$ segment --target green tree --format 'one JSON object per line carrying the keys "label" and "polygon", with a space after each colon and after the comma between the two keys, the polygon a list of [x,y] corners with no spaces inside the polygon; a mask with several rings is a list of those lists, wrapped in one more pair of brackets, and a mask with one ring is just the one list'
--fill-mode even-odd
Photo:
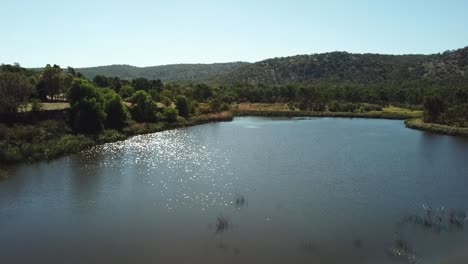
{"label": "green tree", "polygon": [[103,123],[106,117],[102,104],[95,98],[84,98],[72,106],[72,125],[75,131],[83,133],[95,133],[101,131],[103,128]]}
{"label": "green tree", "polygon": [[445,105],[441,98],[437,95],[429,95],[424,98],[424,121],[427,122],[437,122],[440,116],[444,111],[445,109]]}
{"label": "green tree", "polygon": [[194,89],[193,94],[194,98],[198,101],[200,102],[204,102],[206,101],[213,96],[213,89],[209,86],[205,84],[198,84]]}
{"label": "green tree", "polygon": [[132,104],[131,109],[130,107],[130,112],[134,120],[142,122],[153,122],[157,120],[156,114],[157,112],[157,105],[152,98],[147,92],[140,90],[135,93],[129,100]]}
{"label": "green tree", "polygon": [[176,107],[179,113],[179,115],[185,118],[188,118],[190,114],[190,109],[188,101],[186,97],[182,95],[178,95],[176,98]]}
{"label": "green tree", "polygon": [[16,114],[19,108],[26,105],[33,91],[33,86],[29,81],[27,77],[22,74],[18,73],[4,72],[0,72],[0,114],[12,115]]}
{"label": "green tree", "polygon": [[96,75],[93,79],[93,83],[99,87],[108,87],[109,85],[109,81],[107,77],[102,75]]}
{"label": "green tree", "polygon": [[121,97],[125,99],[126,98],[127,98],[131,97],[134,93],[135,91],[133,87],[129,85],[126,85],[121,87],[119,93]]}
{"label": "green tree", "polygon": [[43,100],[56,100],[57,96],[65,92],[66,88],[64,81],[65,76],[59,66],[55,64],[52,68],[49,64],[43,70],[41,78],[36,86],[39,98]]}
{"label": "green tree", "polygon": [[104,111],[104,96],[100,90],[92,85],[89,81],[82,79],[78,79],[73,82],[68,94],[68,99],[71,105],[71,123],[74,130],[78,132],[87,133],[95,133],[101,131],[103,128],[103,123],[106,118],[106,115]]}
{"label": "green tree", "polygon": [[84,79],[75,79],[77,80],[73,81],[72,85],[68,93],[68,100],[71,105],[73,105],[77,103],[81,100],[87,98],[95,98],[98,102],[102,104],[104,101],[103,97],[102,92],[98,89],[91,83],[88,81]]}
{"label": "green tree", "polygon": [[114,94],[110,99],[106,101],[105,105],[105,109],[106,117],[105,123],[107,127],[112,128],[119,129],[125,126],[128,118],[128,114],[126,108],[123,103],[122,99],[118,94]]}

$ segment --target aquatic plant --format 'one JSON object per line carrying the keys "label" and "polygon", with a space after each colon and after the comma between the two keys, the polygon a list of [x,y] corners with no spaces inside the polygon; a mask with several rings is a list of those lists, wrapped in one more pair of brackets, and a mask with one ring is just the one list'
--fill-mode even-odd
{"label": "aquatic plant", "polygon": [[246,201],[246,200],[245,196],[241,195],[239,195],[235,197],[235,204],[237,208],[243,207],[245,205]]}
{"label": "aquatic plant", "polygon": [[464,227],[464,222],[468,220],[467,216],[465,212],[460,210],[451,210],[451,211],[448,218],[449,230],[458,229],[463,229]]}
{"label": "aquatic plant", "polygon": [[389,250],[389,254],[390,256],[398,259],[403,260],[408,263],[412,264],[417,262],[417,257],[416,255],[409,244],[409,242],[404,239],[402,239],[398,233],[397,231],[395,234],[395,239],[393,245]]}
{"label": "aquatic plant", "polygon": [[230,227],[230,221],[222,215],[217,217],[216,226],[216,233],[221,233],[228,230]]}
{"label": "aquatic plant", "polygon": [[425,212],[422,216],[420,215],[413,215],[405,217],[401,220],[400,224],[409,224],[416,225],[428,230],[435,232],[459,230],[464,228],[464,222],[468,219],[465,212],[461,210],[456,210],[452,209],[449,214],[445,214],[445,207],[438,208],[434,209],[430,206],[422,205]]}

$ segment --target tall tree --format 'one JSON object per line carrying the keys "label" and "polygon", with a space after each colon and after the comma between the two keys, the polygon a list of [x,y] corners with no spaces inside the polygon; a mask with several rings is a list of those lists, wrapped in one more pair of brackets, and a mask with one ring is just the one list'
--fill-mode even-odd
{"label": "tall tree", "polygon": [[30,82],[27,77],[22,74],[18,73],[6,72],[0,72],[0,113],[8,115],[13,115],[17,112],[20,107],[25,105],[30,97],[33,91],[33,86]]}
{"label": "tall tree", "polygon": [[37,85],[37,90],[39,98],[43,100],[56,100],[57,96],[65,92],[65,85],[64,80],[65,76],[59,66],[55,65],[52,67],[48,64],[45,68],[42,73],[41,79]]}

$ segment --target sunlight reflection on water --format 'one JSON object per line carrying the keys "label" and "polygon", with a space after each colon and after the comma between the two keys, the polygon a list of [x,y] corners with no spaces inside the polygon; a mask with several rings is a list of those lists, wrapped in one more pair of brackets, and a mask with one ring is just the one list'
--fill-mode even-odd
{"label": "sunlight reflection on water", "polygon": [[203,143],[186,130],[174,130],[153,134],[137,136],[126,141],[113,143],[95,147],[83,153],[84,157],[94,157],[97,152],[106,153],[105,159],[95,165],[101,167],[113,167],[118,169],[122,172],[129,167],[136,167],[139,178],[160,193],[162,199],[161,202],[169,209],[181,207],[199,207],[203,210],[211,206],[232,206],[233,188],[234,177],[232,171],[226,169],[229,163],[229,156],[226,150],[220,150],[212,141],[209,148]]}

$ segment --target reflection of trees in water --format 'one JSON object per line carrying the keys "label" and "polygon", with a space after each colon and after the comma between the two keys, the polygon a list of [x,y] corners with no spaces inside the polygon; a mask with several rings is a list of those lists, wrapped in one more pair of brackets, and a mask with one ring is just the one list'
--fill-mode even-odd
{"label": "reflection of trees in water", "polygon": [[99,202],[98,194],[103,186],[102,182],[103,178],[109,175],[116,176],[120,173],[119,165],[120,165],[119,159],[123,158],[124,149],[118,148],[113,148],[112,151],[108,151],[102,146],[98,146],[89,150],[70,156],[70,163],[69,167],[70,175],[70,189],[75,202],[86,203],[91,203],[95,204]]}

